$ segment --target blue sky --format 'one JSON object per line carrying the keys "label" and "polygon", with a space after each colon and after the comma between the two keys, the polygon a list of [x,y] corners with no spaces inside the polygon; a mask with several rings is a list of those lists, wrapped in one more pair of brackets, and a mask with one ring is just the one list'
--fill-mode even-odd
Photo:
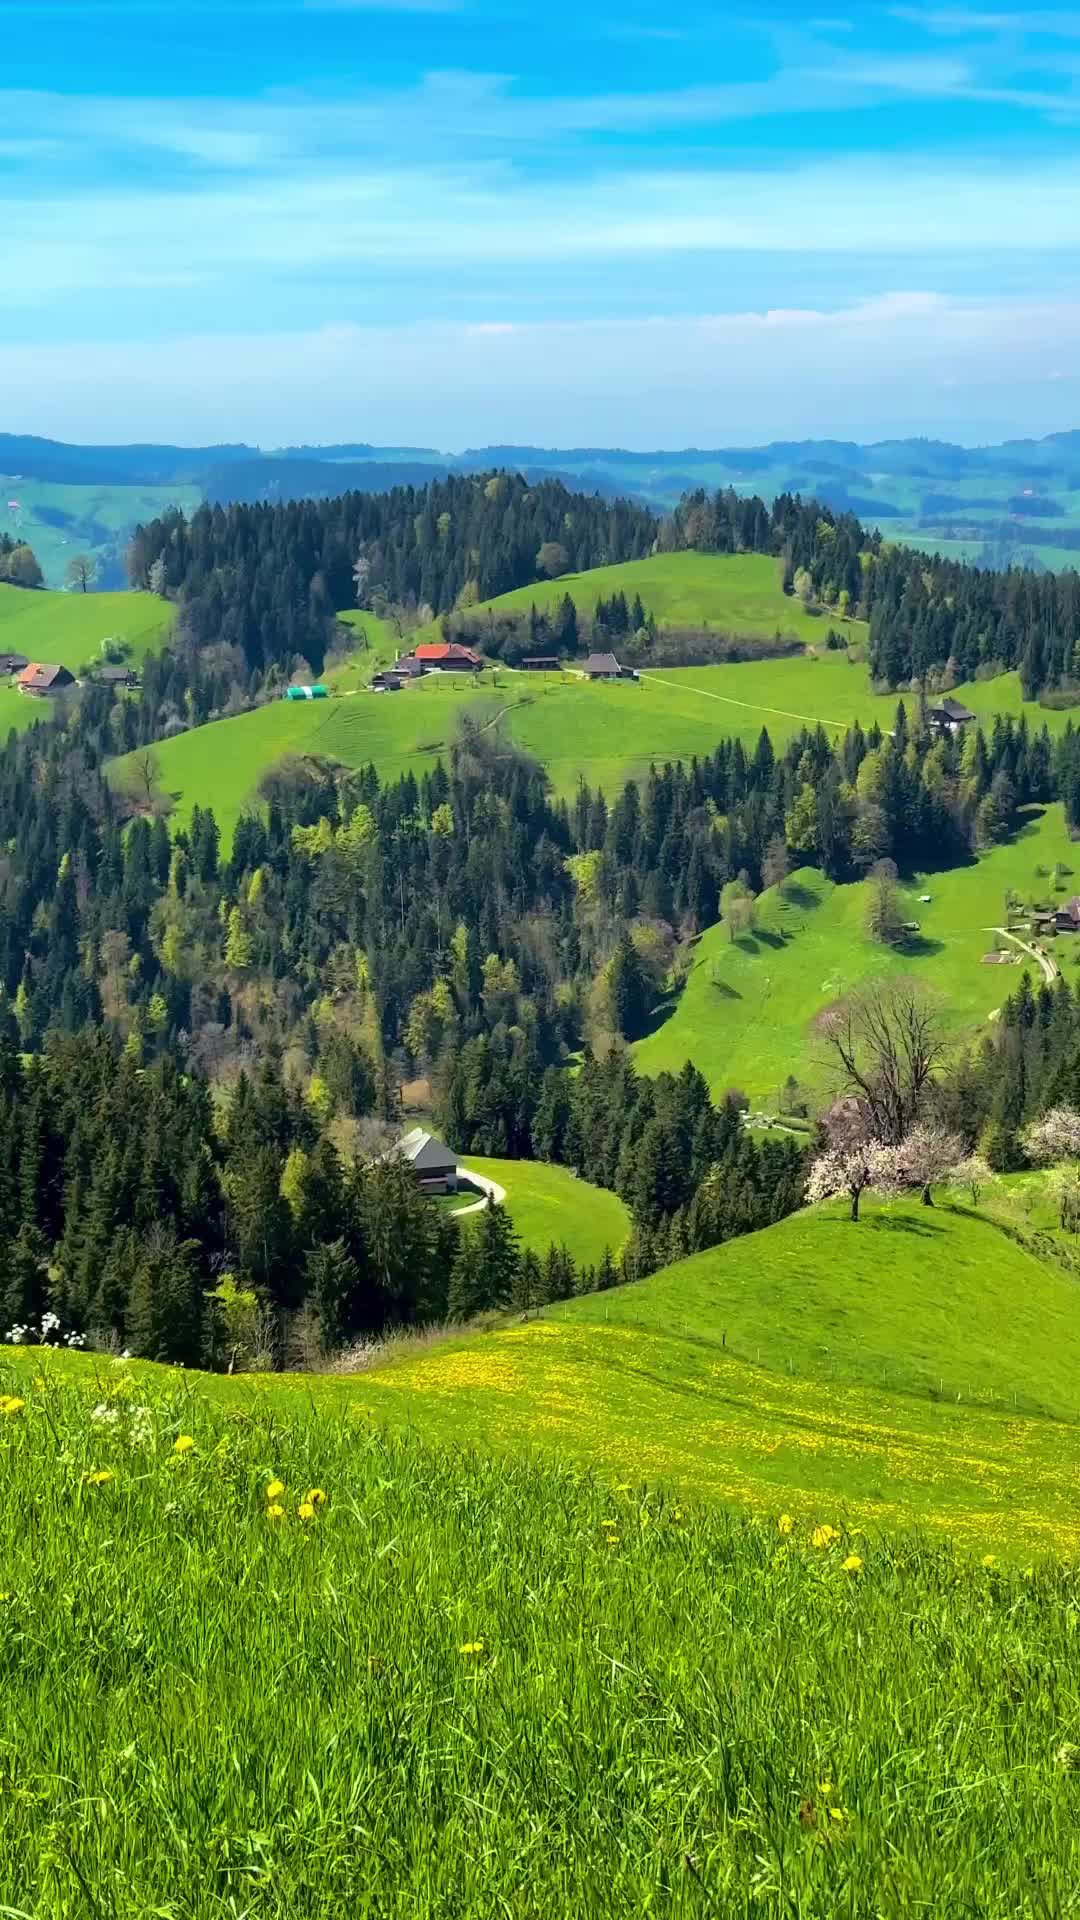
{"label": "blue sky", "polygon": [[745,443],[792,435],[930,433],[971,441],[1080,425],[1080,9],[858,4],[758,0],[727,6],[488,0],[3,0],[4,62],[0,80],[0,427],[77,438],[349,440],[456,447],[496,440],[638,446]]}

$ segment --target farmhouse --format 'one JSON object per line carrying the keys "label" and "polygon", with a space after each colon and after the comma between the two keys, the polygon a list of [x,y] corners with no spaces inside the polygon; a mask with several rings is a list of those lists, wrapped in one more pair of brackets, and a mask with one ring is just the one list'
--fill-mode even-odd
{"label": "farmhouse", "polygon": [[95,672],[95,679],[104,685],[129,689],[137,687],[139,683],[139,676],[133,668],[122,665],[107,665]]}
{"label": "farmhouse", "polygon": [[396,670],[387,669],[376,673],[371,680],[371,689],[375,692],[392,692],[402,690],[404,683],[404,676]]}
{"label": "farmhouse", "polygon": [[589,653],[584,665],[584,671],[589,680],[615,680],[623,677],[624,671],[614,654],[609,652]]}
{"label": "farmhouse", "polygon": [[423,1128],[417,1127],[405,1135],[396,1145],[392,1152],[410,1163],[421,1191],[430,1194],[456,1193],[458,1186],[458,1161],[452,1151]]}
{"label": "farmhouse", "polygon": [[0,676],[8,677],[22,673],[29,664],[27,657],[15,652],[0,652]]}
{"label": "farmhouse", "polygon": [[1057,931],[1072,932],[1080,931],[1080,896],[1074,896],[1054,911],[1054,925]]}
{"label": "farmhouse", "polygon": [[483,669],[483,659],[473,650],[455,642],[433,642],[420,644],[415,650],[415,658],[424,669],[436,669],[444,671],[476,672]]}
{"label": "farmhouse", "polygon": [[560,667],[560,662],[558,658],[553,656],[524,657],[520,663],[522,670],[548,672],[558,671]]}
{"label": "farmhouse", "polygon": [[927,722],[942,734],[955,735],[977,717],[961,703],[950,696],[945,698],[938,704],[927,708]]}
{"label": "farmhouse", "polygon": [[41,663],[29,663],[20,675],[18,683],[21,691],[34,697],[45,697],[60,693],[76,685],[74,677],[66,667],[57,664]]}

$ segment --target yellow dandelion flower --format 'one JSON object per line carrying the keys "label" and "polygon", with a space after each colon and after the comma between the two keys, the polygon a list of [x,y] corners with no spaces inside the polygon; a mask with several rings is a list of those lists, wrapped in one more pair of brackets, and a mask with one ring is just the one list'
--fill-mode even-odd
{"label": "yellow dandelion flower", "polygon": [[268,1506],[267,1510],[268,1518],[274,1521],[282,1519],[285,1511],[282,1505],[276,1502],[271,1502]]}
{"label": "yellow dandelion flower", "polygon": [[819,1783],[818,1791],[823,1798],[829,1798],[833,1792],[833,1784],[830,1778]]}
{"label": "yellow dandelion flower", "polygon": [[275,1478],[268,1485],[266,1491],[266,1498],[271,1502],[279,1500],[285,1491],[285,1483],[279,1479]]}
{"label": "yellow dandelion flower", "polygon": [[107,1485],[115,1480],[114,1471],[102,1469],[89,1472],[83,1476],[84,1484],[94,1487]]}
{"label": "yellow dandelion flower", "polygon": [[858,1554],[852,1553],[842,1562],[842,1567],[845,1572],[852,1575],[859,1575],[863,1569],[863,1560]]}
{"label": "yellow dandelion flower", "polygon": [[812,1534],[812,1544],[817,1548],[827,1548],[840,1539],[840,1532],[830,1524],[823,1524],[816,1527]]}
{"label": "yellow dandelion flower", "polygon": [[846,1816],[843,1808],[836,1806],[829,1807],[830,1818],[834,1821],[839,1822],[843,1821]]}
{"label": "yellow dandelion flower", "polygon": [[981,1563],[984,1568],[993,1568],[997,1563],[997,1556],[991,1553],[989,1553],[983,1556]]}
{"label": "yellow dandelion flower", "polygon": [[482,1653],[485,1649],[485,1642],[480,1638],[479,1640],[468,1642],[461,1645],[459,1651],[462,1656],[472,1656]]}
{"label": "yellow dandelion flower", "polygon": [[309,1501],[305,1501],[300,1504],[298,1508],[298,1515],[301,1520],[305,1522],[311,1521],[315,1516],[316,1510],[313,1504]]}
{"label": "yellow dandelion flower", "polygon": [[779,1518],[777,1524],[777,1530],[783,1536],[787,1536],[792,1533],[794,1526],[794,1522],[791,1515],[787,1513],[783,1513]]}
{"label": "yellow dandelion flower", "polygon": [[9,1417],[16,1417],[22,1412],[25,1406],[25,1401],[21,1397],[4,1395],[0,1399],[0,1414]]}
{"label": "yellow dandelion flower", "polygon": [[187,1455],[194,1449],[195,1443],[193,1437],[187,1434],[180,1434],[174,1444],[174,1454],[181,1456]]}
{"label": "yellow dandelion flower", "polygon": [[306,1503],[316,1508],[320,1508],[326,1504],[327,1498],[325,1491],[317,1487],[309,1490],[306,1495]]}

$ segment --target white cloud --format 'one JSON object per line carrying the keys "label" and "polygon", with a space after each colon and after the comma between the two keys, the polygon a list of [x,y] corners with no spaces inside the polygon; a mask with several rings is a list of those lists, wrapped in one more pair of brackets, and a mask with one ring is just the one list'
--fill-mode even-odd
{"label": "white cloud", "polygon": [[9,202],[5,215],[5,271],[0,281],[0,311],[28,312],[72,295],[175,284],[202,287],[207,297],[243,307],[270,296],[280,284],[305,283],[309,312],[320,304],[319,280],[361,288],[376,274],[443,275],[430,292],[466,291],[453,276],[481,267],[530,270],[543,261],[545,277],[561,265],[593,269],[606,262],[695,257],[715,269],[732,256],[888,254],[891,259],[1032,254],[1067,257],[1080,249],[1080,160],[1079,156],[1035,165],[908,162],[903,169],[882,162],[824,163],[784,168],[613,171],[578,180],[539,180],[498,167],[301,170],[279,177],[145,191],[139,186]]}

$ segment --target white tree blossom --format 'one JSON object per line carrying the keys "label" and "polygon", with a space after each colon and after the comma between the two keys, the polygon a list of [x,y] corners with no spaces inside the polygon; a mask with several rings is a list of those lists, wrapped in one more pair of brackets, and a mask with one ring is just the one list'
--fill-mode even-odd
{"label": "white tree blossom", "polygon": [[885,1193],[897,1192],[903,1184],[898,1163],[898,1151],[874,1138],[860,1144],[831,1148],[816,1160],[811,1170],[806,1191],[807,1202],[813,1204],[842,1193],[851,1199],[851,1220],[858,1221],[861,1195],[870,1187]]}
{"label": "white tree blossom", "polygon": [[968,1190],[973,1206],[978,1204],[982,1191],[995,1183],[996,1177],[985,1158],[981,1154],[971,1153],[952,1168],[952,1178],[955,1183],[964,1187]]}
{"label": "white tree blossom", "polygon": [[1021,1143],[1028,1158],[1037,1164],[1050,1165],[1063,1161],[1080,1159],[1080,1113],[1074,1108],[1063,1105],[1052,1109],[1038,1121],[1026,1128],[1021,1136]]}
{"label": "white tree blossom", "polygon": [[936,1122],[924,1121],[910,1131],[897,1150],[898,1171],[904,1185],[921,1189],[925,1205],[933,1205],[932,1187],[947,1177],[960,1163],[964,1156],[964,1142]]}

